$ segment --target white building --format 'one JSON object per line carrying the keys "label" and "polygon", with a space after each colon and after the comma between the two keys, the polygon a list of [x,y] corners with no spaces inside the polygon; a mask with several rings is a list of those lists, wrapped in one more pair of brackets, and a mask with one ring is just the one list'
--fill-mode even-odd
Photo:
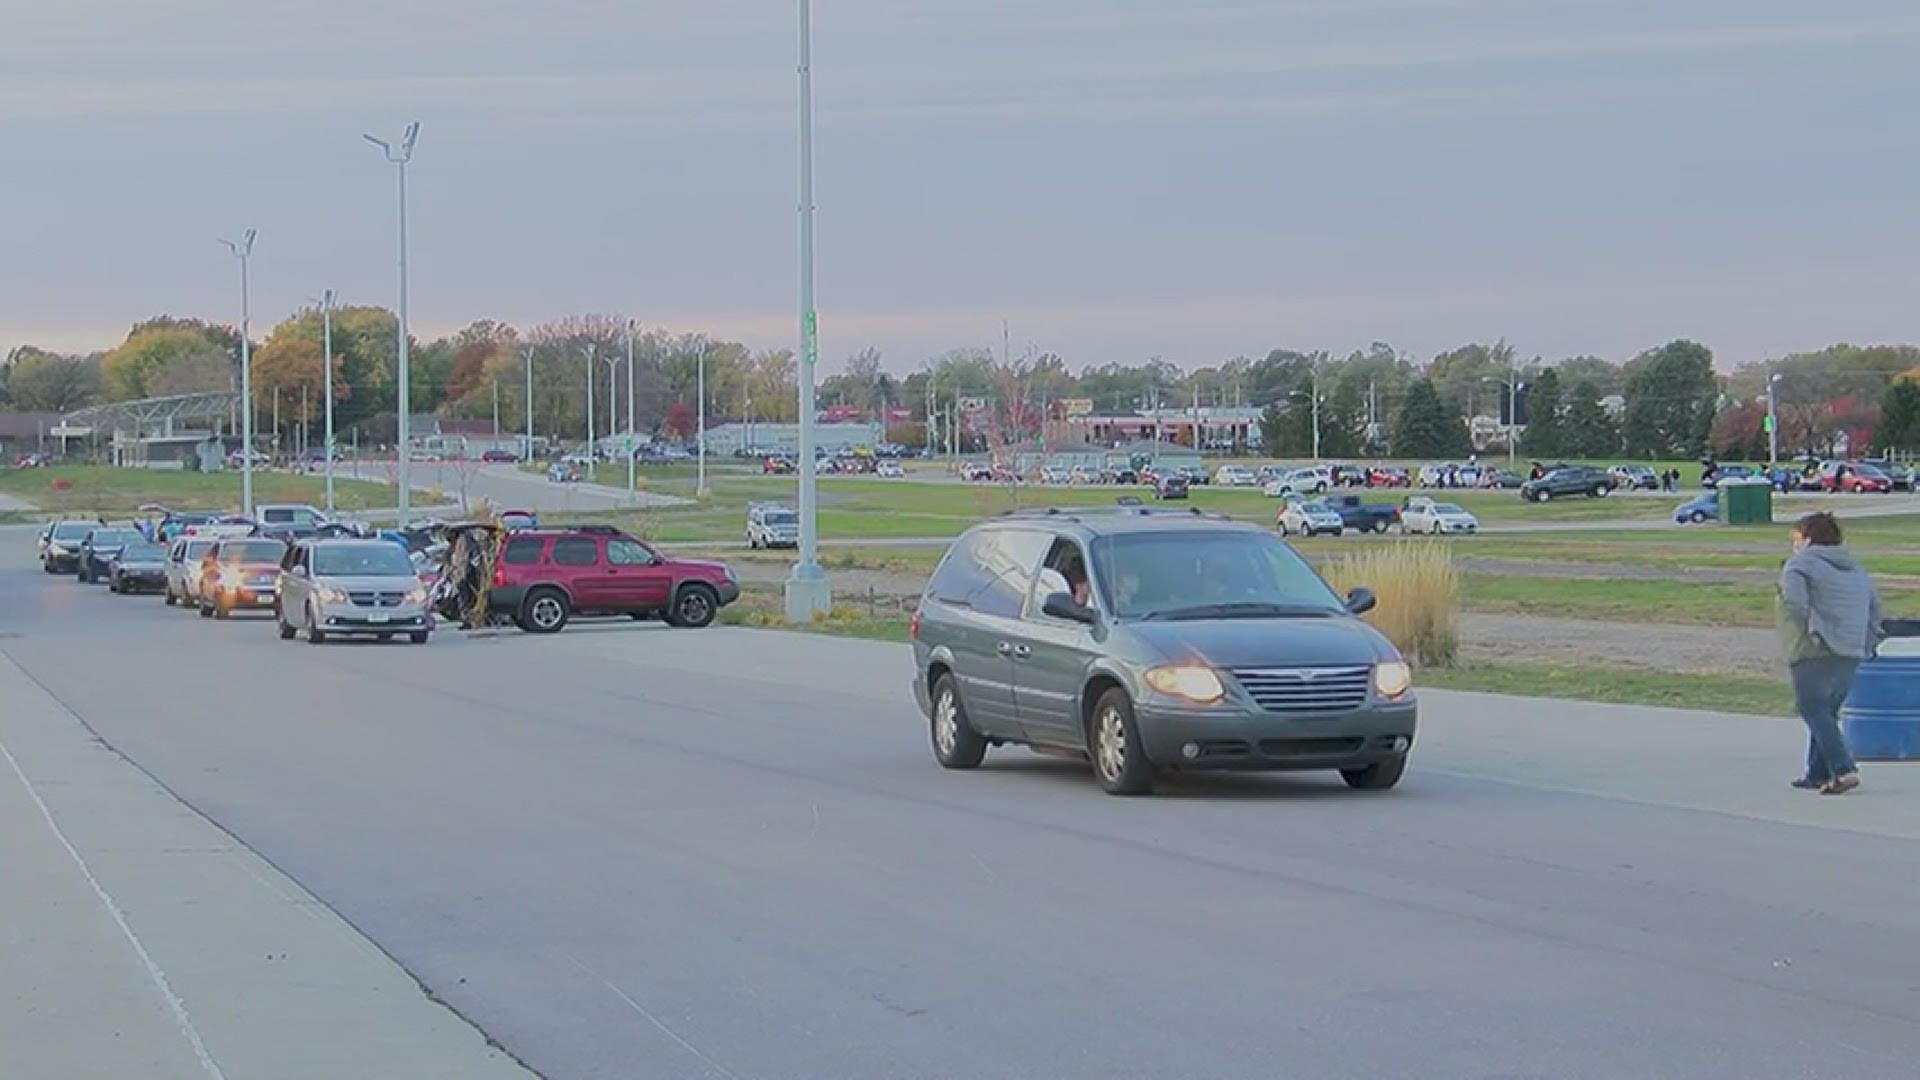
{"label": "white building", "polygon": [[[707,452],[711,455],[727,456],[745,452],[757,455],[770,454],[798,454],[800,438],[800,425],[792,423],[730,423],[708,428],[705,435]],[[884,440],[873,423],[818,423],[814,426],[816,447],[830,454],[844,453],[856,447],[871,447]]]}

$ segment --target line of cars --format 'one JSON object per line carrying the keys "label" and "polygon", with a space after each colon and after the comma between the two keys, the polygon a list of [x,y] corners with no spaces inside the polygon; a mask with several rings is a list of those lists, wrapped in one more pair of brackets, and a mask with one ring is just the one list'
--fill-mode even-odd
{"label": "line of cars", "polygon": [[[193,608],[204,618],[225,619],[239,611],[271,611],[282,640],[304,635],[311,644],[353,635],[427,643],[440,615],[470,625],[474,597],[479,597],[484,624],[512,624],[535,634],[560,631],[577,615],[660,619],[678,627],[705,627],[741,594],[733,571],[722,563],[673,558],[611,526],[541,528],[529,514],[487,523],[431,527],[369,537],[364,529],[324,520],[302,527],[276,527],[233,517],[181,525],[170,539],[160,538],[186,514],[143,527],[82,521],[51,522],[38,537],[39,556],[48,574],[72,573],[81,584],[107,581],[114,593],[159,592],[167,606]],[[455,575],[439,536],[458,529],[488,531],[487,552]],[[416,548],[423,543],[441,562]]]}

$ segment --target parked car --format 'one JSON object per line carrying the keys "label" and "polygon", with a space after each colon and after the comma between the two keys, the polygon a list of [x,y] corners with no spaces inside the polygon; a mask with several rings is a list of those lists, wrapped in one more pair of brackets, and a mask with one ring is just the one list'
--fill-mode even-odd
{"label": "parked car", "polygon": [[165,543],[170,543],[193,527],[213,524],[221,520],[221,515],[211,513],[164,511],[162,516],[155,526],[154,533],[155,538]]}
{"label": "parked car", "polygon": [[1614,480],[1616,488],[1628,490],[1641,490],[1654,491],[1660,489],[1659,477],[1649,465],[1616,465],[1607,470]]}
{"label": "parked car", "polygon": [[48,467],[52,462],[52,458],[48,454],[36,452],[30,452],[16,455],[12,463],[13,467],[21,469]]}
{"label": "parked car", "polygon": [[1912,467],[1884,458],[1861,459],[1860,465],[1876,468],[1888,476],[1893,491],[1915,491],[1915,471]]}
{"label": "parked car", "polygon": [[1240,465],[1222,465],[1215,471],[1214,482],[1217,486],[1230,487],[1252,487],[1260,485],[1258,478],[1252,470]]}
{"label": "parked car", "polygon": [[226,458],[226,466],[231,469],[238,469],[243,467],[250,457],[253,468],[264,468],[270,464],[271,459],[266,453],[256,450],[249,452],[237,449],[228,454]]}
{"label": "parked car", "polygon": [[1276,517],[1276,529],[1282,537],[1297,533],[1303,536],[1329,535],[1340,536],[1345,528],[1339,513],[1323,499],[1307,499],[1296,496],[1286,500]]}
{"label": "parked car", "polygon": [[1359,495],[1345,495],[1332,500],[1332,507],[1342,520],[1343,528],[1357,532],[1372,532],[1385,533],[1390,526],[1399,522],[1400,508],[1389,504],[1365,503]]}
{"label": "parked car", "polygon": [[256,507],[254,517],[263,529],[279,526],[311,529],[330,520],[325,511],[307,504],[264,504]]}
{"label": "parked car", "polygon": [[1480,484],[1482,488],[1509,490],[1517,490],[1522,487],[1526,480],[1520,473],[1504,469],[1490,469],[1482,474]]}
{"label": "parked car", "polygon": [[320,644],[334,636],[370,635],[384,641],[405,632],[413,644],[427,644],[433,625],[427,586],[421,582],[416,564],[399,545],[377,540],[322,540],[294,544],[286,550],[281,563],[274,609],[279,638],[289,641],[304,630],[310,644]]}
{"label": "parked car", "polygon": [[1161,500],[1182,500],[1190,498],[1190,482],[1186,476],[1178,472],[1172,472],[1157,478],[1154,482],[1153,488],[1155,497]]}
{"label": "parked car", "polygon": [[1545,503],[1554,498],[1581,495],[1596,498],[1607,496],[1613,489],[1613,479],[1603,470],[1584,466],[1564,466],[1551,469],[1539,478],[1523,483],[1519,489],[1522,500]]}
{"label": "parked car", "polygon": [[558,483],[576,483],[580,481],[582,475],[577,466],[564,460],[550,463],[546,471],[548,481]]}
{"label": "parked car", "polygon": [[77,580],[86,584],[93,584],[106,580],[110,562],[126,545],[146,542],[146,538],[139,530],[129,527],[96,527],[90,531],[77,547]]}
{"label": "parked car", "polygon": [[167,549],[163,544],[142,540],[125,546],[108,561],[107,576],[110,591],[117,594],[126,594],[164,587]]}
{"label": "parked car", "polygon": [[1103,474],[1105,483],[1117,485],[1133,485],[1141,482],[1139,471],[1129,466],[1118,466],[1108,470]]}
{"label": "parked car", "polygon": [[797,463],[791,458],[781,455],[766,456],[762,461],[762,473],[768,475],[789,475],[797,472]]}
{"label": "parked car", "polygon": [[81,546],[91,532],[99,526],[96,522],[70,520],[52,523],[41,533],[40,552],[44,572],[48,574],[74,573],[79,569]]}
{"label": "parked car", "polygon": [[1719,464],[1703,467],[1701,486],[1709,490],[1716,488],[1720,482],[1731,480],[1742,481],[1756,476],[1758,471],[1751,467],[1737,464]]}
{"label": "parked car", "polygon": [[1055,466],[1049,466],[1040,470],[1039,477],[1040,484],[1054,486],[1065,486],[1069,481],[1069,474],[1067,469]]}
{"label": "parked car", "polygon": [[782,503],[757,503],[749,506],[746,521],[746,538],[750,548],[797,548],[800,538],[800,523],[796,512]]}
{"label": "parked car", "polygon": [[961,466],[960,476],[963,481],[972,482],[990,482],[994,480],[994,469],[990,464],[983,462],[968,462]]}
{"label": "parked car", "polygon": [[1400,514],[1400,530],[1403,535],[1412,533],[1443,534],[1472,534],[1477,532],[1479,523],[1476,517],[1457,504],[1435,501],[1429,498],[1420,497],[1409,499]]}
{"label": "parked car", "polygon": [[1889,475],[1875,467],[1861,462],[1824,462],[1819,471],[1821,487],[1823,491],[1850,493],[1890,493],[1893,489],[1892,479]]}
{"label": "parked car", "polygon": [[1073,468],[1069,474],[1069,483],[1075,485],[1097,485],[1104,482],[1104,477],[1098,468],[1086,465],[1081,465]]}
{"label": "parked car", "polygon": [[1283,498],[1290,495],[1311,494],[1325,494],[1332,485],[1332,477],[1330,469],[1326,465],[1295,469],[1269,482],[1263,490],[1267,497]]}
{"label": "parked car", "polygon": [[1206,486],[1210,484],[1210,476],[1204,468],[1199,466],[1182,466],[1176,471],[1186,478],[1190,486]]}
{"label": "parked car", "polygon": [[875,470],[876,477],[890,479],[905,479],[906,473],[898,457],[888,457],[879,461]]}
{"label": "parked car", "polygon": [[163,580],[164,600],[167,606],[196,604],[201,592],[202,576],[207,565],[206,558],[219,541],[214,537],[185,536],[172,541],[169,547]]}
{"label": "parked car", "polygon": [[479,458],[483,463],[498,464],[513,464],[519,460],[519,455],[509,450],[496,448],[483,451]]}
{"label": "parked car", "polygon": [[1702,524],[1721,520],[1718,491],[1708,490],[1697,495],[1677,507],[1674,513],[1674,522],[1684,524]]}
{"label": "parked car", "polygon": [[270,609],[276,604],[280,566],[288,545],[281,540],[252,537],[220,539],[203,558],[200,576],[200,589],[195,599],[201,617],[224,619],[238,609]]}
{"label": "parked car", "polygon": [[635,619],[663,618],[673,626],[697,628],[710,624],[722,607],[737,600],[741,591],[733,572],[722,563],[672,558],[641,541],[610,528],[592,527],[513,533],[507,539],[487,595],[488,611],[508,616],[524,631],[549,634],[561,630],[574,615],[627,615]]}
{"label": "parked car", "polygon": [[1412,486],[1412,478],[1405,468],[1377,466],[1368,469],[1365,486],[1385,488],[1404,488]]}
{"label": "parked car", "polygon": [[1101,513],[1011,515],[974,527],[952,545],[930,580],[909,626],[915,665],[914,691],[938,764],[954,770],[977,767],[991,746],[1013,743],[1088,757],[1099,785],[1116,795],[1148,794],[1160,771],[1335,769],[1356,789],[1389,789],[1402,777],[1415,736],[1417,709],[1410,670],[1386,638],[1355,617],[1374,606],[1372,592],[1359,588],[1342,601],[1285,542],[1255,526],[1187,514],[1118,507]]}

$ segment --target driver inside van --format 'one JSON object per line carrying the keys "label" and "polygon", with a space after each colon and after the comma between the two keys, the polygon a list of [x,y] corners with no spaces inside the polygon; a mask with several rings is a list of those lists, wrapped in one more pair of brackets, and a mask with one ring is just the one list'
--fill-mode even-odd
{"label": "driver inside van", "polygon": [[1091,593],[1089,579],[1082,555],[1076,546],[1068,543],[1057,544],[1048,561],[1047,568],[1057,571],[1067,583],[1067,588],[1076,603],[1084,607],[1091,604]]}

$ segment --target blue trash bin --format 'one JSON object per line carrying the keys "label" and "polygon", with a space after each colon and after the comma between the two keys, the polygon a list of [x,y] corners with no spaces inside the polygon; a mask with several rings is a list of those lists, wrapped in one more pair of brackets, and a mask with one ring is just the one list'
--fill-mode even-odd
{"label": "blue trash bin", "polygon": [[1841,715],[1841,727],[1849,747],[1856,759],[1870,761],[1920,761],[1920,620],[1889,620],[1885,625],[1889,638],[1882,646],[1880,656],[1860,665]]}

